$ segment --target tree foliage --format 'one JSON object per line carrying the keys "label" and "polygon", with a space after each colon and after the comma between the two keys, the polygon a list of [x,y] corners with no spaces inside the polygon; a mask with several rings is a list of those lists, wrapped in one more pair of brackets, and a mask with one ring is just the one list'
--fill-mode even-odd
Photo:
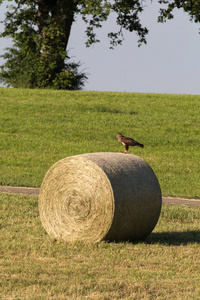
{"label": "tree foliage", "polygon": [[164,22],[168,19],[173,19],[174,15],[173,16],[173,11],[176,9],[183,9],[184,12],[188,13],[189,17],[190,17],[190,21],[193,21],[197,23],[200,22],[200,1],[198,0],[159,0],[158,2],[167,6],[166,8],[161,8],[160,11],[160,15],[158,21],[160,22]]}
{"label": "tree foliage", "polygon": [[80,89],[87,77],[84,73],[79,73],[78,70],[80,63],[69,63],[69,58],[67,54],[67,47],[69,39],[71,27],[77,15],[81,15],[86,25],[86,31],[87,37],[86,46],[99,42],[94,29],[102,27],[102,23],[107,20],[111,12],[116,12],[116,22],[119,28],[118,32],[111,32],[107,34],[110,39],[111,48],[122,43],[123,35],[123,29],[136,32],[139,37],[138,41],[139,45],[146,42],[145,38],[148,30],[141,25],[139,14],[143,9],[143,1],[137,0],[126,0],[122,1],[118,0],[113,1],[101,0],[93,1],[95,0],[35,0],[13,0],[7,8],[4,24],[4,31],[0,37],[11,37],[13,41],[12,47],[7,49],[7,52],[2,57],[7,61],[1,68],[0,79],[7,84],[16,87],[48,87],[70,89]]}
{"label": "tree foliage", "polygon": [[[69,63],[69,58],[66,51],[67,38],[69,37],[69,33],[66,28],[64,30],[64,22],[60,16],[62,11],[61,4],[57,10],[57,16],[53,14],[52,6],[54,1],[38,1],[14,0],[11,5],[7,7],[7,12],[4,22],[4,31],[0,37],[11,37],[13,42],[12,47],[5,49],[8,51],[1,56],[6,60],[5,64],[1,67],[0,79],[9,86],[18,87],[41,88],[72,89],[80,89],[84,84],[84,82],[87,78],[85,74],[77,71],[81,63]],[[49,2],[49,6],[45,5]]]}
{"label": "tree foliage", "polygon": [[[71,28],[78,15],[81,15],[86,25],[86,33],[87,37],[86,44],[87,47],[100,41],[96,33],[96,29],[101,28],[103,23],[108,20],[111,13],[116,16],[117,31],[107,33],[110,40],[110,49],[122,43],[124,30],[133,31],[138,35],[138,46],[146,42],[147,28],[141,25],[140,15],[144,9],[145,1],[143,0],[48,0],[9,0],[10,4],[7,9],[4,21],[4,30],[0,35],[0,37],[11,37],[13,42],[12,47],[8,48],[6,53],[2,55],[6,62],[1,68],[0,76],[0,80],[5,83],[14,87],[48,88],[65,89],[79,89],[83,86],[87,76],[83,72],[79,72],[80,63],[70,63],[67,49]],[[167,9],[161,9],[160,14],[159,21],[162,22],[173,17],[172,11],[176,8],[181,8],[191,16],[189,17],[196,22],[200,21],[200,0],[157,0],[161,3],[167,5]],[[0,5],[2,4],[4,0],[0,0]]]}

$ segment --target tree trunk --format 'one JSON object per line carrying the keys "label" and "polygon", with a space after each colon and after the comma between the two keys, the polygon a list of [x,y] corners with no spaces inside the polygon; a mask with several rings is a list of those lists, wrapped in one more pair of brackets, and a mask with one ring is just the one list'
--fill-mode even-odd
{"label": "tree trunk", "polygon": [[45,69],[49,67],[49,78],[52,77],[52,78],[64,68],[64,63],[66,56],[66,50],[69,39],[72,24],[74,20],[74,16],[76,5],[73,0],[38,0],[37,24],[41,38],[41,63],[45,65]]}

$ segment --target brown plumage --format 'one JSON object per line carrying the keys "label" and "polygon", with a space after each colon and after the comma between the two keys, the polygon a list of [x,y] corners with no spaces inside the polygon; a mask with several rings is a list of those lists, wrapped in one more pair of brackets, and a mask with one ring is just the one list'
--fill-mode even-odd
{"label": "brown plumage", "polygon": [[141,144],[133,139],[128,137],[123,136],[121,133],[117,133],[117,137],[118,141],[124,145],[125,149],[125,153],[127,153],[129,149],[129,146],[137,146],[143,148],[145,147],[143,146],[145,145]]}

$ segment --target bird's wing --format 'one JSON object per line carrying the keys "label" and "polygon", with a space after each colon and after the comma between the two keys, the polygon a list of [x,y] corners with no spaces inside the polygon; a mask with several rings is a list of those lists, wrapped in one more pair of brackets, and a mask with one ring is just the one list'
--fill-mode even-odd
{"label": "bird's wing", "polygon": [[133,146],[137,144],[137,143],[134,139],[126,137],[122,137],[121,140],[123,143],[129,146]]}

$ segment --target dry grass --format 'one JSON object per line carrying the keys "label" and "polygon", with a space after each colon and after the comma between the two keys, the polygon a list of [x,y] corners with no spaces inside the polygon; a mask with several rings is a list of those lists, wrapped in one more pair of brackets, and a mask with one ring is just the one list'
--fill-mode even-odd
{"label": "dry grass", "polygon": [[200,290],[199,281],[199,262],[200,240],[199,218],[200,208],[169,206],[163,206],[161,216],[157,226],[152,234],[147,238],[146,242],[138,243],[108,243],[102,242],[97,244],[67,243],[51,240],[41,225],[38,210],[38,199],[34,196],[27,196],[0,194],[0,271],[1,275],[0,294],[0,299],[137,299],[199,299]]}
{"label": "dry grass", "polygon": [[152,170],[146,162],[137,156],[118,153],[102,152],[104,153],[93,153],[74,156],[63,159],[54,164],[47,173],[43,181],[40,192],[39,201],[39,206],[40,216],[43,226],[52,238],[60,239],[67,242],[77,241],[98,242],[103,240],[110,241],[122,241],[142,239],[151,233],[157,222],[161,211],[162,199],[160,187],[157,179]]}

